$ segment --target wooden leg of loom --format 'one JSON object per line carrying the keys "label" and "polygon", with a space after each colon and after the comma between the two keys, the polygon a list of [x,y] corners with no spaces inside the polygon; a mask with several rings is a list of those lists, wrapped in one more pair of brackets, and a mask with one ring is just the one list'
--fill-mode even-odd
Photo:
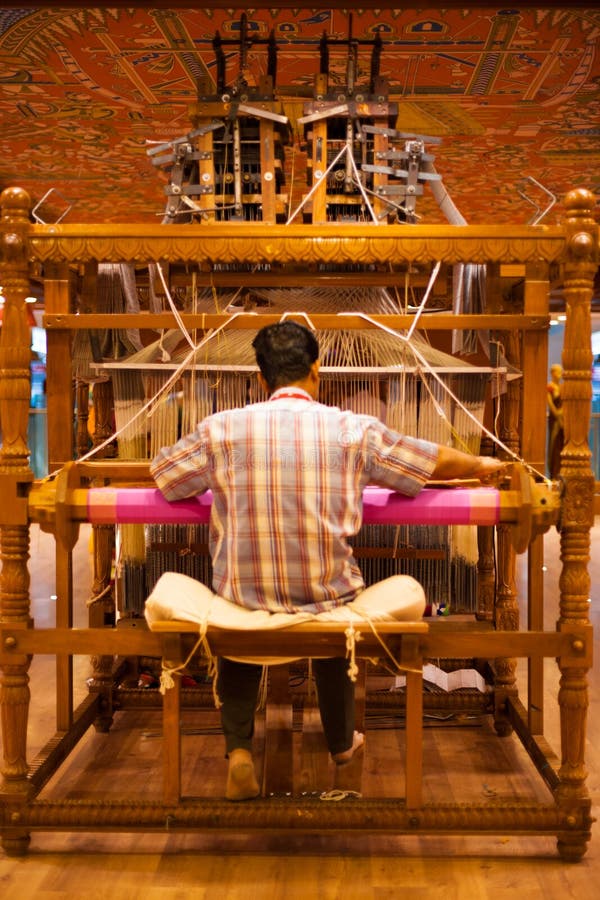
{"label": "wooden leg of loom", "polygon": [[[0,799],[2,803],[13,807],[10,820],[17,826],[20,818],[19,807],[26,803],[31,791],[31,786],[28,780],[27,745],[28,720],[30,699],[29,678],[30,657],[22,656],[12,661],[1,659],[0,694],[0,713],[2,728],[3,760]],[[26,563],[29,550],[29,532],[27,527],[0,527],[0,556],[4,563],[0,576],[0,621],[10,613],[22,628],[29,624],[29,576]],[[2,830],[2,846],[8,856],[21,856],[26,854],[30,843],[30,834],[25,830],[11,827]]]}
{"label": "wooden leg of loom", "polygon": [[[581,372],[588,373],[592,364],[590,306],[598,264],[598,232],[587,194],[574,191],[566,197],[569,253],[564,269],[564,290],[568,312],[562,358],[564,381],[564,446],[560,459],[560,474],[563,490],[561,508],[560,552],[563,568],[560,577],[560,616],[557,627],[561,630],[575,624],[587,628],[590,624],[589,611],[592,594],[589,568],[590,556],[590,530],[594,522],[594,504],[595,476],[591,468],[591,453],[586,444],[590,425],[590,385]],[[561,763],[556,797],[566,826],[558,835],[558,850],[563,860],[576,861],[584,855],[591,836],[591,800],[586,783],[587,777],[585,762],[587,713],[589,701],[587,673],[592,664],[591,658],[579,665],[573,659],[559,658],[560,680],[559,697],[561,732]],[[593,228],[592,234],[584,234],[584,223]]]}
{"label": "wooden leg of loom", "polygon": [[[516,557],[511,529],[504,525],[499,525],[496,530],[497,540],[497,580],[494,622],[496,630],[519,631],[519,611],[516,588]],[[494,726],[498,736],[505,737],[512,734],[512,725],[507,714],[507,698],[517,696],[516,679],[516,660],[509,658],[494,659],[494,671],[495,703]],[[500,413],[500,438],[511,451],[518,455],[521,451],[519,439],[519,422],[521,410],[521,387],[514,381],[508,381],[506,397]],[[519,333],[515,332],[502,332],[502,339],[508,361],[520,369],[522,365],[522,353]]]}
{"label": "wooden leg of loom", "polygon": [[[181,796],[181,676],[177,673],[173,673],[173,686],[168,688],[163,695],[163,799],[166,804],[178,804]],[[163,659],[166,665],[173,666],[179,665],[182,659],[181,640],[180,635],[164,635],[163,640]]]}
{"label": "wooden leg of loom", "polygon": [[[2,337],[0,341],[0,415],[3,439],[0,445],[0,473],[2,504],[0,527],[0,622],[12,624],[21,629],[30,628],[33,624],[30,617],[29,535],[23,490],[34,479],[28,463],[29,450],[27,444],[30,386],[31,335],[27,322],[26,301],[29,291],[29,262],[28,239],[30,198],[21,188],[2,192],[0,272],[4,298]],[[2,843],[7,855],[24,855],[30,840],[28,832],[19,826],[22,807],[30,796],[31,784],[28,778],[27,741],[30,696],[29,675],[30,657],[21,655],[12,660],[5,659],[3,646],[0,650],[0,716],[3,748],[2,781],[0,788],[0,804],[10,809],[11,827],[2,830]]]}
{"label": "wooden leg of loom", "polygon": [[[495,625],[497,630],[510,631],[517,631],[519,627],[519,611],[517,606],[515,572],[516,560],[509,529],[505,526],[498,526],[497,533],[498,583],[496,596]],[[511,658],[496,658],[494,662],[494,696],[495,704],[494,727],[499,737],[506,737],[512,734],[513,727],[507,714],[507,697],[517,697],[516,678],[516,660]]]}
{"label": "wooden leg of loom", "polygon": [[[114,526],[93,526],[92,533],[92,548],[94,577],[88,614],[90,627],[103,628],[114,624],[114,597],[111,585],[111,573],[114,544]],[[90,658],[93,672],[89,690],[101,693],[104,697],[100,714],[94,724],[95,729],[102,734],[108,732],[113,725],[113,708],[112,695],[114,679],[114,660],[112,656],[101,655]]]}
{"label": "wooden leg of loom", "polygon": [[[402,638],[401,648],[398,656],[401,666],[405,667],[406,678],[405,711],[405,790],[406,806],[408,810],[420,808],[422,800],[423,721],[423,653],[417,636],[404,634]],[[402,792],[399,787],[397,796]]]}
{"label": "wooden leg of loom", "polygon": [[406,678],[406,785],[406,805],[408,809],[418,808],[421,804],[422,782],[422,748],[423,726],[423,692],[422,671],[408,671]]}

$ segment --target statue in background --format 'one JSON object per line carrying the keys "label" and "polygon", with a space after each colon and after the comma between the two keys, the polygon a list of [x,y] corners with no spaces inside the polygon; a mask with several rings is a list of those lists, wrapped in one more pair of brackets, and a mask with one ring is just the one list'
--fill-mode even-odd
{"label": "statue in background", "polygon": [[547,462],[548,472],[551,479],[558,478],[560,470],[560,458],[564,443],[563,416],[561,394],[562,368],[561,364],[553,364],[550,369],[551,380],[548,382],[547,389],[548,417],[548,433]]}

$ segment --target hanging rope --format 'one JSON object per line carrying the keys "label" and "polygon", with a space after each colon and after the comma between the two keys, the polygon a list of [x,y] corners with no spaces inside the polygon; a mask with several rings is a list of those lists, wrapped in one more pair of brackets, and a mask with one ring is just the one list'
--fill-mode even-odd
{"label": "hanging rope", "polygon": [[218,669],[217,664],[217,658],[213,655],[206,637],[208,626],[209,610],[199,626],[199,635],[192,649],[184,661],[176,666],[167,666],[163,658],[160,678],[159,691],[164,695],[166,691],[172,689],[175,685],[173,676],[185,670],[196,653],[201,650],[208,663],[207,674],[211,680],[213,697],[215,708],[219,709],[222,705],[217,688]]}

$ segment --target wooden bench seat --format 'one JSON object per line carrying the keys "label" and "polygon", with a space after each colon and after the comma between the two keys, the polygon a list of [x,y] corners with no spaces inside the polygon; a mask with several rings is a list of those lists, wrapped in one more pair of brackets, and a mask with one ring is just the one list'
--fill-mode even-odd
{"label": "wooden bench seat", "polygon": [[[293,760],[292,755],[292,716],[291,701],[287,692],[287,673],[279,663],[292,657],[303,658],[346,656],[347,623],[305,622],[291,627],[256,631],[227,630],[209,627],[205,636],[211,654],[250,661],[260,658],[277,668],[270,670],[270,689],[265,716],[265,766],[262,794],[292,793]],[[375,632],[367,621],[354,625],[356,661],[363,661],[362,670],[364,675],[366,660],[380,659],[406,676],[406,782],[405,791],[407,807],[414,808],[420,806],[422,774],[422,690],[423,636],[429,631],[426,622],[377,622]],[[181,678],[173,672],[173,685],[165,690],[163,702],[163,786],[165,803],[178,803],[181,798]],[[160,637],[164,668],[170,671],[182,665],[188,657],[199,637],[200,629],[197,623],[175,620],[153,622],[150,629]],[[324,746],[316,720],[317,710],[311,710],[305,719],[303,733],[303,755],[313,756],[313,768],[316,773],[323,771],[323,753],[320,762],[314,762],[316,748]],[[364,714],[364,683],[357,685],[357,727],[361,727]],[[356,782],[355,789],[360,790],[360,770],[348,773]]]}

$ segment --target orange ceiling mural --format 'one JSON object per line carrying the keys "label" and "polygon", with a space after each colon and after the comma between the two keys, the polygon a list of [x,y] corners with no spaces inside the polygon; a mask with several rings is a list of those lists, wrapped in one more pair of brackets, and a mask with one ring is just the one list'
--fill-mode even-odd
{"label": "orange ceiling mural", "polygon": [[[0,188],[17,184],[28,190],[42,220],[78,222],[157,221],[164,209],[163,181],[147,153],[151,141],[168,141],[189,131],[188,107],[196,98],[198,77],[210,78],[216,92],[219,78],[214,42],[216,32],[221,37],[227,90],[239,83],[240,69],[250,92],[269,68],[269,35],[277,48],[275,92],[292,122],[302,114],[303,102],[312,96],[324,33],[327,37],[329,91],[343,95],[348,86],[349,50],[355,52],[355,92],[369,83],[376,38],[382,41],[378,62],[380,75],[389,82],[389,97],[400,105],[396,128],[442,138],[434,148],[436,168],[452,198],[468,222],[528,222],[553,194],[560,198],[571,188],[579,185],[600,193],[600,9],[592,7],[507,7],[391,9],[363,10],[284,8],[248,9],[243,21],[241,9],[126,7],[111,8],[39,7],[0,9]],[[286,159],[297,175],[302,169],[305,150],[301,129],[295,128]],[[426,221],[444,221],[432,198],[425,196],[421,209]]]}

